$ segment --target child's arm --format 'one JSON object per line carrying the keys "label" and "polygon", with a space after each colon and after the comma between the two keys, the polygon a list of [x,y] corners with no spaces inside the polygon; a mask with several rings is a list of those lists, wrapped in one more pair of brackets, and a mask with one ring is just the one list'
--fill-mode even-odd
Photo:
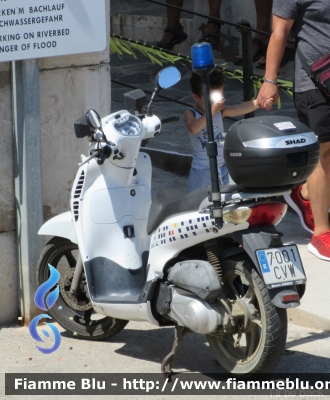
{"label": "child's arm", "polygon": [[[225,106],[223,110],[223,117],[231,117],[240,115],[247,114],[254,111],[258,108],[257,103],[257,99],[254,100],[245,102],[235,106]],[[267,107],[268,111],[272,107],[274,99],[272,98],[271,98],[267,100]]]}
{"label": "child's arm", "polygon": [[[206,120],[205,111],[204,114],[199,118],[197,120],[194,114],[191,110],[186,110],[184,114],[185,122],[187,128],[190,133],[195,134],[196,134],[202,130],[206,125]],[[212,116],[213,116],[223,109],[225,100],[223,99],[219,102],[215,102],[217,103],[212,104],[211,109]]]}
{"label": "child's arm", "polygon": [[253,100],[251,101],[247,101],[235,106],[225,106],[223,110],[223,117],[230,117],[237,116],[249,113],[254,111],[258,108],[257,104],[257,100]]}
{"label": "child's arm", "polygon": [[187,128],[189,132],[193,134],[197,134],[201,129],[203,129],[206,124],[206,119],[204,114],[201,118],[196,119],[195,115],[194,114],[191,110],[186,110],[184,114],[185,123]]}

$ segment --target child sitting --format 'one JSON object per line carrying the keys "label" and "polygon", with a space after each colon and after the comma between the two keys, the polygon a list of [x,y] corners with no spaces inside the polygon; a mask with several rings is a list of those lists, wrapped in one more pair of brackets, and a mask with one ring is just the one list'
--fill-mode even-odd
{"label": "child sitting", "polygon": [[[193,108],[186,110],[184,114],[185,122],[190,138],[193,154],[193,159],[188,181],[188,190],[189,192],[199,188],[211,185],[209,165],[209,159],[207,155],[206,144],[208,142],[205,111],[204,97],[202,91],[202,81],[200,75],[193,73],[190,82],[193,98],[196,103]],[[217,143],[217,148],[218,152],[217,159],[219,180],[220,184],[228,184],[229,180],[228,171],[223,158],[223,146],[221,142],[224,139],[222,135],[224,131],[223,124],[223,117],[231,117],[249,113],[258,108],[256,100],[248,101],[235,106],[225,106],[225,100],[223,97],[223,90],[225,79],[224,73],[216,69],[209,75],[210,94],[211,102],[211,111],[213,119],[213,123],[214,139]],[[269,106],[272,106],[272,99],[270,99]]]}

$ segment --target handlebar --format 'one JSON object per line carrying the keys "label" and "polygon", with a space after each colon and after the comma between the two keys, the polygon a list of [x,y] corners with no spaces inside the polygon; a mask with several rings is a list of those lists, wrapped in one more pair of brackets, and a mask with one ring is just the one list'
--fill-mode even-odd
{"label": "handlebar", "polygon": [[97,151],[95,152],[91,155],[85,159],[85,160],[78,164],[79,168],[80,167],[87,163],[94,158],[98,156],[98,152]]}
{"label": "handlebar", "polygon": [[102,166],[105,160],[105,159],[109,158],[112,152],[111,146],[107,144],[102,148],[95,150],[93,154],[92,154],[88,157],[82,162],[77,165],[80,167],[87,163],[94,158],[97,158],[97,163]]}
{"label": "handlebar", "polygon": [[164,124],[172,122],[179,121],[180,118],[179,115],[175,115],[175,116],[165,118],[161,120],[161,123]]}

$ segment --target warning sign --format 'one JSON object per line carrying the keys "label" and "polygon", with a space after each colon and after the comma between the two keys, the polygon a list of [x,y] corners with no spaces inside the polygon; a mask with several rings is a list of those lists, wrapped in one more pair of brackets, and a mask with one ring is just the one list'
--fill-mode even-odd
{"label": "warning sign", "polygon": [[0,62],[57,56],[102,51],[106,48],[107,41],[106,30],[105,0],[65,0],[61,1],[29,0],[0,0]]}

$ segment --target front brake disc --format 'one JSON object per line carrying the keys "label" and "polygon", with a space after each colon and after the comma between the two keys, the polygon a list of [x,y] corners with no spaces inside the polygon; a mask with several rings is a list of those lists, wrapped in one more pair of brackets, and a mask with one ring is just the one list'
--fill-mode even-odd
{"label": "front brake disc", "polygon": [[[92,308],[92,304],[87,291],[87,287],[85,275],[83,274],[80,285],[78,289],[78,297],[75,297],[70,294],[70,290],[72,279],[74,274],[75,268],[71,268],[61,273],[61,276],[59,282],[60,293],[61,293],[63,299],[72,309],[80,311],[84,311],[88,310]],[[79,300],[79,295],[80,297],[82,293],[85,300]]]}

